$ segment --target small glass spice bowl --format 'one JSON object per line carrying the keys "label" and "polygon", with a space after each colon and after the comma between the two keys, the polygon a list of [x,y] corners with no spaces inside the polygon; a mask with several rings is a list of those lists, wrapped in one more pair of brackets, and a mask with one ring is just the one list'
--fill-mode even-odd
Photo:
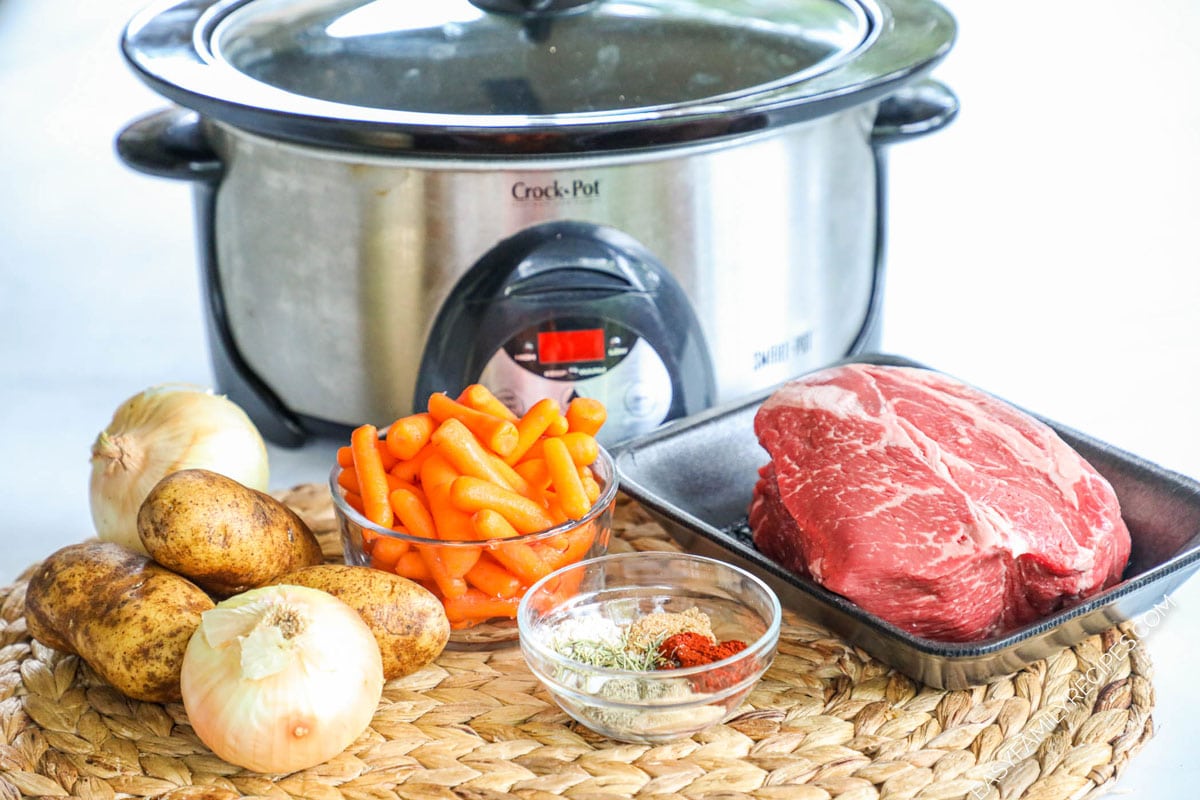
{"label": "small glass spice bowl", "polygon": [[[673,552],[637,552],[601,556],[562,568],[535,584],[523,597],[518,612],[521,648],[528,665],[558,704],[570,716],[593,731],[618,741],[655,744],[688,737],[728,718],[739,707],[774,660],[780,632],[781,606],[774,592],[759,578],[733,565],[715,559]],[[742,640],[747,646],[733,656],[704,665],[669,669],[623,669],[585,663],[560,653],[564,637],[579,642],[601,629],[625,628],[656,612],[688,613],[694,608],[707,615],[718,641]]]}
{"label": "small glass spice bowl", "polygon": [[[519,635],[516,618],[520,598],[538,579],[552,570],[606,553],[611,534],[617,484],[613,459],[603,447],[590,467],[600,487],[600,496],[583,517],[543,531],[499,539],[428,539],[390,530],[373,523],[346,502],[344,489],[337,483],[341,467],[335,464],[330,474],[330,486],[346,564],[384,568],[372,555],[377,540],[385,538],[405,552],[411,552],[420,559],[431,557],[448,564],[469,562],[475,554],[494,565],[509,565],[510,576],[514,570],[528,577],[499,591],[494,582],[476,584],[469,570],[464,576],[471,593],[466,602],[448,597],[429,576],[422,577],[398,564],[390,570],[421,583],[441,600],[452,625],[447,649],[476,649],[501,646],[517,641]],[[470,617],[463,616],[463,607],[470,604]],[[538,561],[531,561],[530,555],[538,556]],[[405,564],[414,564],[412,555]],[[533,565],[522,571],[522,564]]]}

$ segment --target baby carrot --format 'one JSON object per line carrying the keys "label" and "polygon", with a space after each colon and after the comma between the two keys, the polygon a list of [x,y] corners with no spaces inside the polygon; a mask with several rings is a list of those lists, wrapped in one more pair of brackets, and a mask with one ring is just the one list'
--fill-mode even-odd
{"label": "baby carrot", "polygon": [[553,570],[574,563],[582,559],[592,547],[595,537],[595,530],[593,524],[585,524],[577,527],[566,534],[566,547],[560,550],[552,547],[537,548],[537,555]]}
{"label": "baby carrot", "polygon": [[425,458],[420,470],[419,478],[422,486],[427,493],[432,489],[443,484],[448,484],[460,475],[459,471],[439,452],[435,449],[432,454]]}
{"label": "baby carrot", "polygon": [[567,433],[560,437],[567,446],[574,463],[580,466],[590,466],[598,459],[600,447],[594,434],[589,434],[579,431]]}
{"label": "baby carrot", "polygon": [[516,464],[534,444],[561,415],[559,403],[552,398],[544,398],[534,403],[516,423],[518,434],[518,442],[514,449],[504,457],[508,464]]}
{"label": "baby carrot", "polygon": [[391,498],[391,492],[401,489],[407,490],[415,495],[423,504],[427,505],[427,499],[422,489],[414,483],[403,480],[394,476],[389,473],[389,486],[390,490],[389,497],[389,503]]}
{"label": "baby carrot", "polygon": [[483,540],[518,538],[521,534],[498,512],[490,508],[478,511],[471,517],[475,538]]}
{"label": "baby carrot", "polygon": [[[569,432],[558,437],[565,443],[575,464],[585,466],[590,465],[595,462],[599,455],[599,443],[593,435],[580,432]],[[542,450],[545,439],[541,439],[532,445],[522,458],[522,461],[543,457]]]}
{"label": "baby carrot", "polygon": [[546,503],[546,507],[556,527],[569,521],[573,518],[565,512],[555,492],[551,490],[546,490],[543,494]]}
{"label": "baby carrot", "polygon": [[491,597],[478,589],[469,589],[463,594],[452,598],[447,596],[443,601],[447,617],[451,622],[478,621],[501,617],[515,618],[520,597]]}
{"label": "baby carrot", "polygon": [[552,562],[552,566],[556,569],[562,566],[582,560],[594,544],[596,531],[594,525],[585,525],[569,533],[569,546],[562,554],[559,560]]}
{"label": "baby carrot", "polygon": [[349,506],[361,514],[366,515],[362,498],[358,493],[346,492],[342,495],[344,499]]}
{"label": "baby carrot", "polygon": [[[442,483],[433,487],[425,494],[430,504],[430,512],[433,516],[433,524],[439,540],[451,542],[461,542],[476,539],[474,526],[468,513],[461,510],[450,500],[450,488],[453,483]],[[463,552],[472,553],[478,558],[478,548],[463,548]],[[460,571],[454,570],[457,576],[470,569],[470,563]],[[452,552],[447,547],[446,552]]]}
{"label": "baby carrot", "polygon": [[432,514],[423,501],[416,493],[408,489],[400,488],[390,493],[389,500],[395,515],[409,532],[414,536],[427,539],[438,539]]}
{"label": "baby carrot", "polygon": [[449,418],[438,426],[432,436],[432,441],[442,455],[459,471],[464,475],[473,476],[509,489],[514,488],[492,462],[487,451],[465,424],[455,418]]}
{"label": "baby carrot", "polygon": [[374,541],[380,537],[380,535],[372,530],[366,529],[361,529],[361,536],[363,544],[363,550],[369,557],[373,549]]}
{"label": "baby carrot", "polygon": [[497,455],[489,453],[488,458],[497,473],[501,475],[508,486],[518,493],[528,495],[530,487],[527,482],[514,467],[509,465],[506,461]]}
{"label": "baby carrot", "polygon": [[454,506],[464,512],[472,513],[485,509],[497,510],[519,533],[529,534],[554,527],[554,521],[545,508],[535,501],[508,489],[475,477],[465,475],[454,480],[450,487],[450,499]]}
{"label": "baby carrot", "polygon": [[379,452],[377,428],[370,424],[364,424],[355,429],[351,436],[351,446],[354,458],[355,471],[361,491],[365,514],[369,520],[385,528],[390,528],[393,522],[393,513],[388,501],[388,492],[387,475]]}
{"label": "baby carrot", "polygon": [[475,514],[472,519],[477,535],[481,538],[495,540],[489,547],[488,553],[506,568],[524,585],[530,585],[551,571],[550,567],[529,544],[519,541],[505,541],[520,535],[498,512],[486,509]]}
{"label": "baby carrot", "polygon": [[418,480],[421,468],[425,460],[436,451],[432,444],[427,444],[412,458],[406,460],[402,459],[397,461],[395,465],[389,469],[389,473],[402,480],[413,482]]}
{"label": "baby carrot", "polygon": [[339,473],[337,479],[338,485],[347,492],[357,494],[360,492],[360,488],[356,473],[352,467],[348,469],[343,468]]}
{"label": "baby carrot", "polygon": [[550,424],[546,429],[545,436],[561,436],[569,432],[569,425],[564,415],[560,413],[552,419]]}
{"label": "baby carrot", "polygon": [[572,519],[580,519],[586,515],[590,507],[585,489],[576,466],[566,445],[560,438],[554,437],[543,440],[543,453],[546,465],[557,500],[565,514]]}
{"label": "baby carrot", "polygon": [[392,571],[400,557],[409,550],[407,543],[385,536],[380,536],[372,543],[371,556],[371,566],[386,571]]}
{"label": "baby carrot", "polygon": [[460,394],[457,401],[469,407],[491,414],[500,418],[514,422],[519,418],[484,385],[476,383],[467,386]]}
{"label": "baby carrot", "polygon": [[[439,501],[434,499],[445,490],[443,485],[430,487],[428,494],[430,505],[428,509],[413,492],[402,489],[392,493],[390,500],[396,509],[397,515],[414,536],[431,540],[439,538],[436,512]],[[416,548],[442,595],[453,596],[467,590],[463,575],[474,564],[461,561],[458,551],[452,554],[432,545],[418,545]],[[469,557],[473,554],[468,550],[465,554]],[[478,553],[474,552],[474,559],[478,559]]]}
{"label": "baby carrot", "polygon": [[531,585],[547,575],[553,570],[549,563],[541,557],[536,550],[529,545],[517,542],[500,545],[490,551],[495,559],[500,563],[524,585]]}
{"label": "baby carrot", "polygon": [[478,561],[465,575],[468,584],[491,596],[508,598],[518,595],[522,589],[521,581],[498,562],[485,554]]}
{"label": "baby carrot", "polygon": [[565,415],[569,431],[580,432],[595,436],[606,420],[607,414],[605,405],[597,399],[577,396],[569,402]]}
{"label": "baby carrot", "polygon": [[376,448],[378,451],[382,465],[386,471],[395,466],[398,461],[397,457],[388,449],[386,442],[382,439],[376,438]]}
{"label": "baby carrot", "polygon": [[485,447],[502,457],[508,455],[518,443],[518,432],[515,424],[511,421],[464,405],[454,400],[444,393],[435,393],[430,395],[428,402],[429,415],[440,424],[451,418],[457,419],[465,425]]}
{"label": "baby carrot", "polygon": [[452,575],[441,557],[436,546],[422,545],[415,545],[414,549],[418,552],[439,592],[437,592],[444,600],[464,594],[469,588],[463,576]]}
{"label": "baby carrot", "polygon": [[429,414],[421,412],[409,415],[396,420],[388,428],[386,434],[386,445],[390,452],[399,460],[405,460],[412,459],[428,441],[435,427],[435,421]]}
{"label": "baby carrot", "polygon": [[421,553],[411,549],[398,557],[393,569],[396,574],[414,581],[432,581],[432,574],[427,567]]}
{"label": "baby carrot", "polygon": [[580,570],[573,570],[561,574],[556,578],[545,585],[546,600],[553,606],[567,602],[578,594],[585,577],[584,572]]}
{"label": "baby carrot", "polygon": [[[361,489],[356,472],[352,470],[343,470],[338,474],[337,483],[348,493],[361,494]],[[390,492],[402,487],[420,492],[419,488],[410,482],[402,480],[390,473],[384,473]]]}
{"label": "baby carrot", "polygon": [[536,500],[544,500],[544,493],[551,483],[544,459],[540,458],[526,458],[514,466],[515,470],[526,483],[528,488],[524,494]]}
{"label": "baby carrot", "polygon": [[[344,468],[350,468],[354,467],[352,446],[346,445],[338,448],[336,452],[336,458],[338,465]],[[386,470],[391,469],[397,459],[386,450],[386,443],[381,440],[378,444],[381,460]]]}
{"label": "baby carrot", "polygon": [[580,466],[578,469],[581,481],[583,485],[589,503],[589,507],[597,502],[603,490],[589,466]]}

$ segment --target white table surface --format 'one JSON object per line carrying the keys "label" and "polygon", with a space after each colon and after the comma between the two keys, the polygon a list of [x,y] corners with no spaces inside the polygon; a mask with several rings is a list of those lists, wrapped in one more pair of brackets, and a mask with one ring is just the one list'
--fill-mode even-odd
{"label": "white table surface", "polygon": [[[936,74],[961,96],[962,113],[949,129],[893,148],[884,348],[952,372],[1022,405],[1187,475],[1200,477],[1200,314],[1200,261],[1196,254],[1200,189],[1200,5],[1190,0],[989,3],[950,0],[961,29],[955,49]],[[7,584],[27,565],[92,533],[87,502],[88,446],[122,400],[149,385],[167,381],[211,382],[195,264],[189,188],[134,173],[116,160],[111,142],[124,123],[165,103],[131,76],[117,50],[119,32],[140,1],[0,0],[0,504],[0,582]],[[1147,638],[1156,671],[1158,733],[1131,765],[1115,791],[1139,797],[1193,796],[1200,777],[1193,737],[1200,733],[1200,695],[1194,685],[1200,624],[1200,581],[1189,582],[1173,596],[1173,608]],[[269,449],[275,487],[324,479],[333,443],[318,442],[299,450]]]}

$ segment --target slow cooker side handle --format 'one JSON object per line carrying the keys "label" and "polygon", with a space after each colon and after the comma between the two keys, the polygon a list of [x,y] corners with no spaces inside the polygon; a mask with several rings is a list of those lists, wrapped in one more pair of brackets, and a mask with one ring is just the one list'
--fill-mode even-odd
{"label": "slow cooker side handle", "polygon": [[118,156],[131,168],[150,175],[181,180],[215,182],[219,180],[223,171],[223,165],[205,137],[199,114],[186,108],[172,107],[151,113],[130,123],[117,135],[116,146]]}
{"label": "slow cooker side handle", "polygon": [[872,143],[878,146],[888,145],[936,132],[950,123],[956,116],[959,110],[959,99],[947,86],[933,79],[926,79],[904,87],[880,101],[872,135]]}
{"label": "slow cooker side handle", "polygon": [[249,366],[239,349],[229,324],[220,277],[216,264],[215,226],[213,207],[217,187],[223,174],[222,162],[206,140],[200,115],[187,109],[172,107],[149,114],[129,124],[117,137],[116,148],[119,157],[134,170],[154,176],[191,181],[196,200],[199,226],[202,281],[212,364],[219,389],[245,411],[268,440],[283,447],[298,447],[305,443],[308,435],[303,425],[272,390]]}

